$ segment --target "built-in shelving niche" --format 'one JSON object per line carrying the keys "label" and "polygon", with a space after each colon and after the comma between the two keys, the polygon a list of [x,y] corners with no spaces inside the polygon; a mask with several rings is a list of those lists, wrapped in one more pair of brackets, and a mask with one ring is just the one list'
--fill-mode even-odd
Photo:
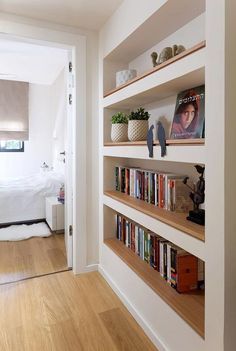
{"label": "built-in shelving niche", "polygon": [[180,294],[170,287],[164,279],[160,275],[160,274],[138,256],[130,249],[126,247],[123,243],[116,238],[116,216],[117,212],[106,206],[104,206],[104,244],[110,249],[133,271],[156,293],[178,314],[202,337],[204,337],[204,291],[195,291],[185,294]]}

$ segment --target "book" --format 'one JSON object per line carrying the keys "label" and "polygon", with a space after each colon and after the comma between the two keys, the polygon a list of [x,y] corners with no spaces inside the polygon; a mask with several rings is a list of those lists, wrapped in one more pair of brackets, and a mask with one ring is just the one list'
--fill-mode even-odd
{"label": "book", "polygon": [[178,255],[177,260],[177,291],[181,293],[185,292],[185,293],[190,291],[192,290],[196,290],[198,285],[198,261],[197,257],[187,253],[183,254]]}
{"label": "book", "polygon": [[176,104],[175,109],[170,135],[170,139],[187,139],[204,138],[204,132],[205,110],[205,86],[203,85],[197,87],[180,92],[177,96]]}

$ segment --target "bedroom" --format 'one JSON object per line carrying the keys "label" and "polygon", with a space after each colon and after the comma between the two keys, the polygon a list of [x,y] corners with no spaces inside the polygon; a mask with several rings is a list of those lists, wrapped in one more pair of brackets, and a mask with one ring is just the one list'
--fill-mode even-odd
{"label": "bedroom", "polygon": [[[68,49],[46,46],[14,39],[0,38],[0,57],[0,87],[1,93],[0,116],[0,201],[1,205],[0,220],[0,252],[2,259],[0,270],[0,283],[8,282],[67,269],[72,257],[67,257],[64,234],[65,223],[64,218],[66,213],[66,223],[68,223],[68,195],[63,205],[63,193],[66,175],[70,166],[69,153],[70,143],[66,142],[71,132],[68,127],[68,111],[66,101],[66,96],[68,89]],[[60,195],[62,199],[58,201]]]}

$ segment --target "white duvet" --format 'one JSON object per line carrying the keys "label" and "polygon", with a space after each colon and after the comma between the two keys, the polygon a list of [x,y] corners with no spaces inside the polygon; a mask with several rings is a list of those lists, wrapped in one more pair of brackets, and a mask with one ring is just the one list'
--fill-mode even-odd
{"label": "white duvet", "polygon": [[0,180],[0,223],[8,223],[38,219],[45,218],[45,197],[57,195],[61,186],[64,182],[64,177],[62,174],[51,171],[9,180],[5,179]]}

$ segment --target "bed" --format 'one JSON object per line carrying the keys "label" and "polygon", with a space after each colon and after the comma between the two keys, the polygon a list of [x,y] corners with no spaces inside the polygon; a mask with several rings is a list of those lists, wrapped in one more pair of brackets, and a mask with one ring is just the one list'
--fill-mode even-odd
{"label": "bed", "polygon": [[0,224],[31,221],[45,218],[45,198],[49,196],[54,196],[58,194],[61,186],[64,182],[64,177],[61,173],[57,173],[53,171],[46,172],[43,172],[25,177],[8,180],[0,179]]}

